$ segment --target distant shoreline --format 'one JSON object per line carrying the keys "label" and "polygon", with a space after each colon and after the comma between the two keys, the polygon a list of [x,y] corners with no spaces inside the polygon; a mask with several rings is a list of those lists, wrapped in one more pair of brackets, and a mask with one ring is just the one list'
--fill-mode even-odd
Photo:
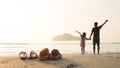
{"label": "distant shoreline", "polygon": [[[34,43],[0,43],[1,46],[1,44],[8,45],[25,45],[36,44],[40,44],[53,43],[80,43],[80,41],[53,41],[51,42],[46,42]],[[99,44],[120,44],[120,42],[106,42],[104,43],[105,42]],[[87,43],[86,41],[86,44],[92,44],[92,42],[90,43],[91,42]]]}

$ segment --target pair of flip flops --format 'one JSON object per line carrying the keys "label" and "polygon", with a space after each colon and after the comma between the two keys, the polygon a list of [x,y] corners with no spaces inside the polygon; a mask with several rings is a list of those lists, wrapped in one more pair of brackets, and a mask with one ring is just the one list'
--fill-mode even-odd
{"label": "pair of flip flops", "polygon": [[49,49],[48,48],[44,48],[44,49],[40,51],[39,58],[40,61],[44,61],[49,59],[52,60],[62,59],[62,55],[60,53],[57,49],[54,49],[50,52],[52,53],[49,53]]}
{"label": "pair of flip flops", "polygon": [[33,51],[30,52],[30,56],[28,57],[26,52],[24,51],[20,52],[19,55],[20,59],[24,60],[27,59],[37,59],[38,57],[38,55]]}

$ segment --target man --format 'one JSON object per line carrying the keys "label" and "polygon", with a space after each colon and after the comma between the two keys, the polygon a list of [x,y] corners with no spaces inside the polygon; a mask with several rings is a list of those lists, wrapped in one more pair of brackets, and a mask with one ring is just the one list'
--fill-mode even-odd
{"label": "man", "polygon": [[105,23],[109,20],[107,20],[100,26],[99,27],[97,22],[94,23],[94,26],[92,30],[91,34],[89,38],[91,39],[92,34],[93,36],[93,51],[95,55],[95,45],[97,44],[98,53],[99,55],[100,47],[100,30],[104,24],[107,24]]}

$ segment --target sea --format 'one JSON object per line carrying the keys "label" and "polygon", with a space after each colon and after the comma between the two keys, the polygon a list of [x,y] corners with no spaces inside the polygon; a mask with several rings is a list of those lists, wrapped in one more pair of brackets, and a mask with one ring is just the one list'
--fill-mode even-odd
{"label": "sea", "polygon": [[[34,50],[38,55],[42,49],[47,48],[49,49],[49,53],[50,52],[54,49],[58,49],[61,54],[81,54],[80,42],[74,42],[68,41],[70,42],[49,42],[45,43],[47,42],[43,43],[0,43],[0,55],[9,55],[18,54],[22,51],[24,51],[28,53],[29,54],[31,50]],[[120,54],[120,43],[101,43],[100,46],[100,53],[103,54]],[[85,49],[85,53],[88,54],[93,54],[93,47],[92,43],[86,43]],[[97,51],[97,45],[96,47],[96,53]]]}

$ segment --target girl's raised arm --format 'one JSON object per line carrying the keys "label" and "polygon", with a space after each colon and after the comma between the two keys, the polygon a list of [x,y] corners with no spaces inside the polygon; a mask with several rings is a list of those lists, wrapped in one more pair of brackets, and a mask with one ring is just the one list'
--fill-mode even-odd
{"label": "girl's raised arm", "polygon": [[81,37],[81,33],[80,32],[76,30],[76,32],[80,34]]}

